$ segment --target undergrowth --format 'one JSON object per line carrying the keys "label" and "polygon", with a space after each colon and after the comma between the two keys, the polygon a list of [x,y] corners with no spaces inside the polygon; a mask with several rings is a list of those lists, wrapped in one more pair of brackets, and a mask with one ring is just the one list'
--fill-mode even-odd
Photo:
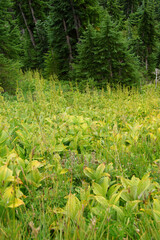
{"label": "undergrowth", "polygon": [[70,84],[61,85],[56,77],[46,82],[37,72],[33,73],[29,72],[25,76],[25,82],[20,82],[17,89],[16,96],[12,97],[5,93],[0,95],[0,231],[0,239],[106,239],[159,239],[160,229],[160,188],[159,183],[160,161],[160,101],[159,97],[160,89],[151,85],[142,87],[141,91],[119,86],[115,89],[107,85],[106,90],[90,89],[87,85],[84,91],[80,91],[78,87],[74,87]]}

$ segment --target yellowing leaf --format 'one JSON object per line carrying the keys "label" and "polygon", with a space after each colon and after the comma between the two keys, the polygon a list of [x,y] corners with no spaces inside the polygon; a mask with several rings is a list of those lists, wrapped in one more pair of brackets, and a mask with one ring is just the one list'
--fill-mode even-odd
{"label": "yellowing leaf", "polygon": [[153,206],[153,214],[156,221],[160,222],[160,200],[158,199],[154,199]]}
{"label": "yellowing leaf", "polygon": [[102,188],[103,196],[105,197],[108,189],[109,187],[110,182],[110,178],[108,177],[104,177],[102,180],[102,182],[100,184]]}
{"label": "yellowing leaf", "polygon": [[80,202],[76,196],[72,194],[69,194],[67,203],[65,207],[66,215],[71,218],[74,219],[75,219],[77,215],[79,210],[80,210]]}
{"label": "yellowing leaf", "polygon": [[16,187],[12,186],[10,186],[6,188],[2,197],[2,201],[0,202],[6,207],[8,207],[12,208],[20,206],[20,205],[24,204],[22,200],[18,198],[24,197],[23,196],[25,197],[18,187],[14,186]]}
{"label": "yellowing leaf", "polygon": [[0,187],[3,183],[4,185],[4,183],[7,179],[8,177],[12,176],[12,170],[9,169],[9,167],[8,169],[6,165],[2,166],[0,168]]}
{"label": "yellowing leaf", "polygon": [[130,184],[129,185],[130,181],[130,180],[123,177],[119,178],[121,179],[121,182],[124,188],[127,188]]}
{"label": "yellowing leaf", "polygon": [[18,156],[16,152],[12,152],[8,157],[8,159],[12,161],[16,159]]}
{"label": "yellowing leaf", "polygon": [[87,167],[85,168],[84,169],[84,174],[89,177],[89,178],[93,180],[94,178],[94,171],[91,169]]}
{"label": "yellowing leaf", "polygon": [[62,175],[68,172],[68,170],[66,169],[62,169],[60,172],[61,176]]}
{"label": "yellowing leaf", "polygon": [[16,177],[16,178],[13,176],[9,176],[6,180],[6,182],[15,182],[17,184],[23,184],[23,183],[20,178]]}
{"label": "yellowing leaf", "polygon": [[33,169],[26,177],[26,178],[30,184],[32,184],[37,187],[38,187],[42,184],[39,183],[43,180],[42,173],[41,174],[37,168],[35,169]]}
{"label": "yellowing leaf", "polygon": [[103,194],[103,190],[101,186],[99,184],[95,183],[93,183],[92,186],[93,186],[93,190],[94,194],[102,196],[104,196],[105,198],[105,194]]}
{"label": "yellowing leaf", "polygon": [[42,163],[36,160],[32,160],[34,161],[29,162],[27,169],[27,171],[33,170],[38,168],[41,167],[42,164],[40,164]]}
{"label": "yellowing leaf", "polygon": [[119,200],[121,196],[122,191],[118,193],[114,193],[109,200],[109,204],[112,205],[114,204],[115,206]]}
{"label": "yellowing leaf", "polygon": [[0,144],[1,146],[3,144],[3,147],[4,145],[3,142],[4,144],[5,143],[8,138],[8,134],[3,130],[2,129],[0,136]]}
{"label": "yellowing leaf", "polygon": [[107,208],[109,207],[109,203],[107,199],[102,196],[95,196],[95,198],[97,201],[98,202],[104,207]]}
{"label": "yellowing leaf", "polygon": [[153,141],[155,141],[157,137],[152,133],[149,133],[149,135]]}
{"label": "yellowing leaf", "polygon": [[18,207],[22,205],[24,205],[24,203],[21,199],[15,198],[12,203],[7,207],[12,208],[14,208]]}
{"label": "yellowing leaf", "polygon": [[103,163],[101,164],[97,167],[95,174],[96,175],[96,179],[98,179],[102,177],[103,175],[103,173],[105,169],[105,164]]}
{"label": "yellowing leaf", "polygon": [[53,212],[57,214],[57,213],[61,214],[65,214],[65,210],[62,208],[57,208],[59,207],[55,208],[54,207]]}
{"label": "yellowing leaf", "polygon": [[117,146],[115,145],[113,145],[109,148],[112,150],[117,151]]}
{"label": "yellowing leaf", "polygon": [[55,152],[60,152],[64,151],[67,147],[62,144],[58,144],[60,145],[56,145],[53,150]]}
{"label": "yellowing leaf", "polygon": [[110,199],[112,195],[116,193],[121,186],[120,184],[115,184],[111,186],[108,191],[107,194],[107,195]]}
{"label": "yellowing leaf", "polygon": [[149,174],[144,175],[140,182],[138,184],[137,195],[138,193],[138,199],[142,199],[141,198],[146,190],[150,187],[151,183],[149,176],[151,174],[147,173]]}

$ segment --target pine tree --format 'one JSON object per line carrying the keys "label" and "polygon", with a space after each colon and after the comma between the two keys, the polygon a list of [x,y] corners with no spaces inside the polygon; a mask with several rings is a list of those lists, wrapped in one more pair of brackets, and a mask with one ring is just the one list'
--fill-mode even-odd
{"label": "pine tree", "polygon": [[107,13],[102,22],[100,27],[96,29],[90,25],[86,31],[83,38],[78,46],[78,55],[75,62],[74,66],[74,74],[75,78],[79,81],[84,81],[89,78],[93,79],[100,84],[108,82],[115,84],[119,83],[129,85],[136,84],[139,82],[140,76],[138,72],[138,64],[136,58],[128,51],[126,43],[121,34],[111,20],[109,15]]}

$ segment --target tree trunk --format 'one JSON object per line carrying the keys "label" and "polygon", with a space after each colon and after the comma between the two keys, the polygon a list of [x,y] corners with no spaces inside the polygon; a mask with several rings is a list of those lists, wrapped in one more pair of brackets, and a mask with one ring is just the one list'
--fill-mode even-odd
{"label": "tree trunk", "polygon": [[74,7],[73,2],[74,1],[70,0],[70,2],[72,9],[74,20],[75,27],[76,31],[77,39],[79,42],[79,30],[78,21],[75,11]]}
{"label": "tree trunk", "polygon": [[111,61],[109,61],[110,73],[111,80],[113,77],[112,66]]}
{"label": "tree trunk", "polygon": [[34,9],[33,9],[31,0],[29,0],[29,4],[32,16],[36,29],[39,39],[41,40],[41,39],[38,29],[36,25],[37,24],[37,20],[34,13]]}
{"label": "tree trunk", "polygon": [[148,70],[148,56],[146,56],[145,59],[146,70]]}
{"label": "tree trunk", "polygon": [[23,19],[27,29],[30,37],[30,39],[34,48],[36,47],[36,46],[33,34],[28,25],[27,22],[26,18],[24,14],[20,3],[19,2],[19,6]]}
{"label": "tree trunk", "polygon": [[78,15],[77,18],[78,28],[82,27],[81,26],[81,23]]}
{"label": "tree trunk", "polygon": [[155,71],[156,75],[155,84],[156,89],[157,88],[158,78],[158,69],[156,67]]}
{"label": "tree trunk", "polygon": [[36,25],[37,21],[36,16],[35,18],[33,7],[32,9],[32,4],[31,0],[29,0],[29,4],[32,15],[33,20],[35,25]]}
{"label": "tree trunk", "polygon": [[66,35],[66,39],[69,51],[69,63],[71,64],[73,58],[72,53],[72,48],[70,42],[70,38],[67,32],[67,28],[65,20],[63,19],[64,30]]}

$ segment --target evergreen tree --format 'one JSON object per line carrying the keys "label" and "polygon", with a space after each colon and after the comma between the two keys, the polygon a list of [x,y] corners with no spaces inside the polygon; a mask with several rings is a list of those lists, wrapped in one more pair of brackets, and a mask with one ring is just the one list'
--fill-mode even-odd
{"label": "evergreen tree", "polygon": [[8,91],[13,92],[16,86],[16,80],[18,76],[18,70],[19,66],[18,62],[15,61],[18,60],[18,59],[20,51],[20,37],[19,32],[16,26],[16,22],[14,18],[14,14],[12,8],[12,2],[9,0],[1,0],[0,9],[0,84],[4,89]]}
{"label": "evergreen tree", "polygon": [[138,64],[136,59],[127,49],[127,45],[122,36],[115,25],[111,20],[109,15],[107,13],[98,29],[97,29],[90,25],[86,31],[83,38],[78,46],[78,55],[75,62],[74,66],[74,75],[77,80],[86,80],[89,78],[93,79],[101,85],[103,83],[109,82],[113,84],[119,83],[128,85],[137,84],[140,78],[138,71]]}
{"label": "evergreen tree", "polygon": [[104,7],[103,8],[107,10],[110,15],[112,16],[112,20],[115,21],[117,21],[118,24],[121,24],[123,17],[124,19],[121,3],[120,5],[120,0],[114,0],[116,1],[110,0],[98,0],[100,1],[100,5]]}
{"label": "evergreen tree", "polygon": [[43,64],[44,60],[43,55],[48,51],[47,34],[47,25],[46,16],[48,13],[48,8],[47,1],[39,0],[13,0],[14,2],[14,7],[16,14],[16,16],[19,22],[19,28],[21,29],[23,46],[24,52],[23,56],[23,60],[24,68],[26,69],[30,68],[34,69],[36,68],[40,69],[43,68]]}
{"label": "evergreen tree", "polygon": [[18,55],[19,46],[17,46],[19,43],[19,35],[18,30],[16,26],[16,21],[15,21],[13,12],[12,8],[12,4],[11,0],[1,0],[0,9],[0,51],[5,57],[10,58],[16,58]]}
{"label": "evergreen tree", "polygon": [[155,56],[157,32],[156,31],[156,23],[154,19],[154,15],[152,7],[152,5],[150,5],[146,2],[143,6],[143,9],[139,24],[138,30],[139,42],[138,46],[139,50],[138,54],[139,54],[142,64],[146,66],[145,67],[149,74],[150,73],[151,73],[155,67]]}
{"label": "evergreen tree", "polygon": [[142,4],[143,0],[120,0],[121,5],[123,6],[123,10],[127,18],[128,18],[130,14],[136,12],[139,6]]}
{"label": "evergreen tree", "polygon": [[81,34],[89,22],[93,23],[93,24],[97,22],[98,14],[97,7],[98,9],[98,2],[90,0],[79,0],[75,1],[71,0],[63,0],[61,1],[55,0],[50,1],[51,6],[51,10],[49,20],[49,34],[50,47],[52,48],[55,58],[56,64],[59,69],[59,76],[64,77],[72,67],[71,64],[76,54],[76,45],[78,41],[79,43],[79,38]]}
{"label": "evergreen tree", "polygon": [[154,0],[153,3],[153,4],[155,8],[155,18],[159,23],[160,21],[160,1],[158,0]]}

